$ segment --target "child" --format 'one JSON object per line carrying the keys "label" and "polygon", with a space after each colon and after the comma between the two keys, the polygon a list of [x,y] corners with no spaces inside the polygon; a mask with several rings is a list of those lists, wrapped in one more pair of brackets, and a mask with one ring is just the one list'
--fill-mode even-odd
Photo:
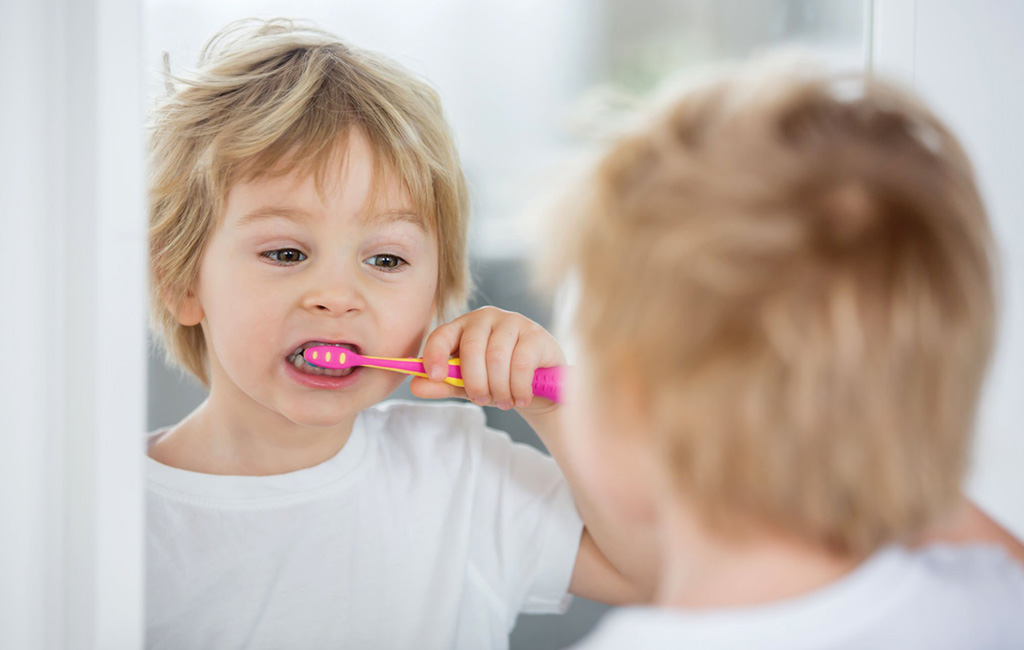
{"label": "child", "polygon": [[314,343],[344,345],[373,356],[408,357],[422,349],[433,378],[453,352],[461,356],[466,391],[420,377],[411,389],[423,398],[461,396],[519,411],[559,458],[557,407],[531,396],[533,370],[566,363],[551,335],[521,316],[487,308],[460,317],[424,337],[436,316],[457,312],[468,289],[466,245],[467,200],[463,174],[436,95],[428,86],[382,57],[350,48],[325,32],[279,20],[233,23],[203,49],[197,73],[180,82],[153,114],[151,166],[151,261],[153,321],[171,359],[209,387],[209,398],[178,425],[150,434],[147,464],[147,646],[151,648],[503,648],[518,612],[562,612],[568,592],[611,602],[637,601],[650,588],[646,560],[622,531],[604,526],[580,498],[581,521],[568,484],[552,460],[486,427],[480,408],[464,404],[380,403],[404,377],[374,369],[319,371],[303,361],[300,351]]}
{"label": "child", "polygon": [[662,572],[656,590],[657,608],[624,609],[612,614],[580,648],[993,648],[1024,648],[1024,573],[998,545],[911,545],[959,502],[975,410],[993,338],[994,302],[991,234],[967,158],[947,128],[913,99],[878,80],[779,71],[765,63],[695,88],[608,151],[582,189],[558,213],[572,235],[556,242],[554,279],[578,273],[580,294],[576,325],[581,351],[566,417],[566,448],[584,489],[600,492],[624,528],[654,522],[659,531]]}

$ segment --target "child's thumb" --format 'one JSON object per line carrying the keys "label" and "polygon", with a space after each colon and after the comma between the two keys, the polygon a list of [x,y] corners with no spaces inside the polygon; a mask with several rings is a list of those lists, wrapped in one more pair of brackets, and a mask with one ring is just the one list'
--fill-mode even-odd
{"label": "child's thumb", "polygon": [[460,397],[465,398],[465,393],[463,389],[456,387],[444,382],[439,382],[433,381],[420,377],[414,377],[410,384],[410,391],[417,397],[425,399],[440,399],[454,397]]}

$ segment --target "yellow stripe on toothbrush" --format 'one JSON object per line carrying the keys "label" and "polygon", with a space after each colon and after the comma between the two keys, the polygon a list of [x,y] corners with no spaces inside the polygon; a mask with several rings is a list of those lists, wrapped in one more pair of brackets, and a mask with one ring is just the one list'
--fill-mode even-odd
{"label": "yellow stripe on toothbrush", "polygon": [[[425,373],[411,370],[397,368],[389,366],[377,365],[366,363],[362,364],[365,367],[392,371],[393,372],[426,378],[428,376]],[[416,359],[397,359],[378,357],[374,359],[378,359],[396,361],[416,361]]]}
{"label": "yellow stripe on toothbrush", "polygon": [[[415,362],[422,363],[423,359],[421,358],[402,358],[380,357],[372,357],[368,356],[364,358],[375,360],[397,361],[408,362]],[[460,358],[450,358],[448,361],[450,365],[460,365]]]}
{"label": "yellow stripe on toothbrush", "polygon": [[[395,372],[429,379],[428,375],[422,372],[396,368],[388,366],[375,365],[363,362],[363,366],[377,369],[388,370]],[[443,381],[453,386],[464,388],[465,384],[463,379],[451,377],[447,377]],[[420,359],[412,358],[395,358],[373,357],[367,357],[373,359],[395,361],[401,361],[420,362]],[[457,358],[449,365],[460,365]]]}

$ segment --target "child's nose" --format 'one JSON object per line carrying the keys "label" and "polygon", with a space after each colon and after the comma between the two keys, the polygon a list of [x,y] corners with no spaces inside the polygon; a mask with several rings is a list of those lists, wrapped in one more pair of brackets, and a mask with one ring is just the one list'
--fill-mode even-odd
{"label": "child's nose", "polygon": [[337,315],[362,311],[366,305],[362,290],[358,285],[358,280],[350,270],[341,271],[335,265],[332,270],[327,270],[316,274],[306,291],[302,301],[303,307],[309,310]]}

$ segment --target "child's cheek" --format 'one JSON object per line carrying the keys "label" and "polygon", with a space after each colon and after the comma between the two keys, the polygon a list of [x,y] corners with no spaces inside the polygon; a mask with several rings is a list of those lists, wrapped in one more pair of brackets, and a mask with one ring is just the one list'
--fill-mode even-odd
{"label": "child's cheek", "polygon": [[[419,357],[423,342],[432,330],[434,324],[436,309],[436,282],[424,283],[408,293],[399,305],[393,307],[391,321],[401,330],[394,333],[393,345],[399,341],[404,342],[404,346],[399,353],[402,357]],[[424,296],[432,296],[428,301]]]}
{"label": "child's cheek", "polygon": [[285,314],[284,289],[270,286],[254,277],[252,273],[245,273],[237,270],[232,272],[229,282],[218,285],[216,297],[222,326],[222,337],[227,336],[237,354],[243,356],[255,350],[277,343]]}

